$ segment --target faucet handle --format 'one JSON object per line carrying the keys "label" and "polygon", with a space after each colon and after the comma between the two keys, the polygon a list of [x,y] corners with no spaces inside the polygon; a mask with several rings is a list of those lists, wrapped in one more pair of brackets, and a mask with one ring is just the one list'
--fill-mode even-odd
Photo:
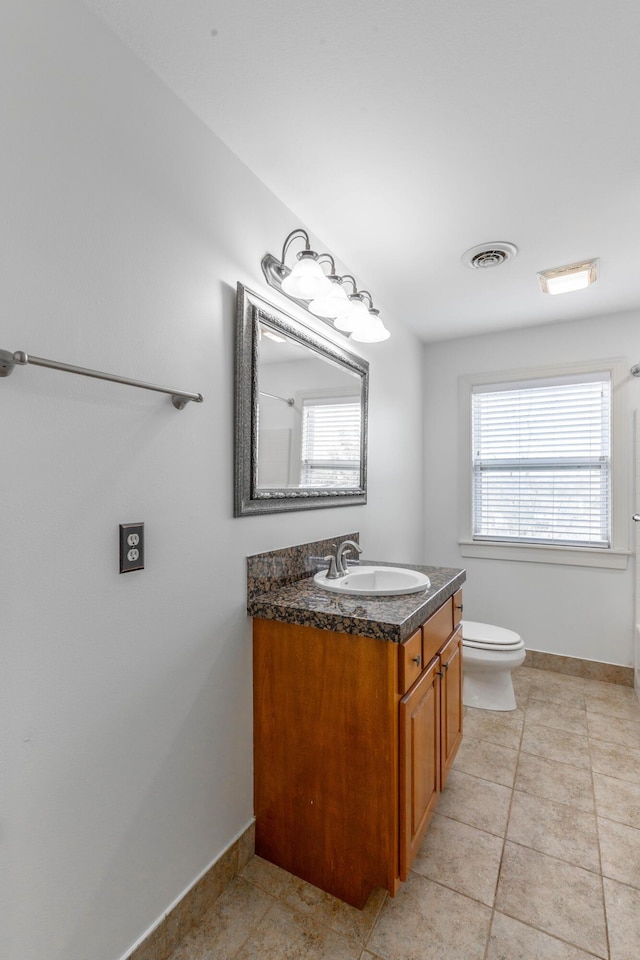
{"label": "faucet handle", "polygon": [[337,568],[336,561],[336,557],[333,555],[329,555],[324,558],[325,561],[328,561],[329,566],[326,575],[325,579],[338,579],[340,575]]}

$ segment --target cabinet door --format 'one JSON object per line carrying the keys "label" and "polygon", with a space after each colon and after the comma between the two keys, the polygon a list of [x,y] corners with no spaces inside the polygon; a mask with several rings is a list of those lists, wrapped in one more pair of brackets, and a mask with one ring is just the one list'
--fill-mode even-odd
{"label": "cabinet door", "polygon": [[400,779],[399,783],[400,845],[400,880],[406,880],[412,863],[418,850],[437,801],[440,787],[440,661],[437,656],[431,662],[408,694],[399,703],[399,761]]}
{"label": "cabinet door", "polygon": [[458,628],[440,652],[442,677],[441,734],[442,753],[441,766],[441,789],[443,787],[462,738],[463,717],[462,686],[462,628]]}

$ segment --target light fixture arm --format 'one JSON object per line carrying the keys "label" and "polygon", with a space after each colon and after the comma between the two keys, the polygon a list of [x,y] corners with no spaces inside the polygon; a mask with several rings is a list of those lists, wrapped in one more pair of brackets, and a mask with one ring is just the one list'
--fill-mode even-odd
{"label": "light fixture arm", "polygon": [[366,290],[355,290],[353,296],[363,300],[364,296],[368,298],[370,304],[370,308],[373,309],[373,302],[371,294]]}
{"label": "light fixture arm", "polygon": [[345,275],[340,278],[342,283],[345,281],[349,281],[353,287],[353,294],[356,294],[358,291],[356,282],[353,276],[349,275]]}
{"label": "light fixture arm", "polygon": [[286,253],[291,243],[296,239],[304,239],[305,243],[305,250],[310,251],[311,250],[309,237],[307,232],[301,228],[297,228],[290,233],[286,238],[284,242],[281,259],[281,262],[284,266]]}
{"label": "light fixture arm", "polygon": [[[317,263],[329,262],[331,270],[329,277],[337,277],[335,263],[334,258],[329,253],[323,253],[318,255]],[[343,279],[338,277],[339,280]]]}

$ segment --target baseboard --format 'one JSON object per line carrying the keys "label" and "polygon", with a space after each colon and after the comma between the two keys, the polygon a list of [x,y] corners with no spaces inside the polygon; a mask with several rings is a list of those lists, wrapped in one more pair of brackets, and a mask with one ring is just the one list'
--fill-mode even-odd
{"label": "baseboard", "polygon": [[586,679],[595,680],[633,687],[634,683],[634,672],[633,667],[627,667],[608,663],[565,656],[527,649],[525,660],[525,665],[533,668],[553,671]]}
{"label": "baseboard", "polygon": [[133,949],[121,960],[166,960],[185,936],[198,924],[202,917],[215,902],[228,884],[242,871],[255,852],[255,823],[251,823],[241,834],[167,911],[164,915]]}

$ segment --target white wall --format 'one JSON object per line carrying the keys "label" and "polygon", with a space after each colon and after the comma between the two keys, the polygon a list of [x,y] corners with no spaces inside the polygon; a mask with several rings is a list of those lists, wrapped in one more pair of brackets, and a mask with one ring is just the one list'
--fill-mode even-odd
{"label": "white wall", "polygon": [[[371,360],[369,503],[365,506],[239,519],[232,518],[233,356],[235,285],[238,280],[267,295],[259,263],[265,251],[276,251],[298,220],[79,3],[5,0],[0,11],[0,187],[2,191],[1,346],[202,393],[206,403],[177,412],[167,397],[40,368],[20,367],[0,383],[2,660],[6,715],[0,727],[10,768],[6,814],[0,954],[12,960],[117,960],[250,822],[252,815],[251,647],[245,609],[246,555],[357,529],[368,555],[408,561],[422,560],[421,352],[414,337],[389,317],[394,339],[361,352]],[[144,521],[148,550],[144,572],[118,575],[118,523]]]}
{"label": "white wall", "polygon": [[[627,369],[640,360],[640,343],[637,314],[621,315],[545,326],[433,344],[426,347],[424,369],[425,409],[425,555],[467,569],[465,592],[465,617],[495,623],[518,630],[528,647],[540,651],[625,665],[632,665],[634,589],[633,557],[624,571],[550,564],[462,558],[457,544],[460,489],[469,479],[461,474],[458,461],[458,376],[616,357],[625,358]],[[630,376],[614,401],[625,405],[625,441],[629,448],[626,488],[629,495],[627,514],[629,545],[633,549],[632,525],[633,499],[632,412],[640,406],[640,381]]]}
{"label": "white wall", "polygon": [[[636,693],[640,698],[640,564],[636,563],[635,570],[635,595],[634,616],[635,626],[633,650],[633,661]],[[634,421],[634,437],[633,441],[635,473],[635,488],[634,515],[640,514],[640,409],[636,409]],[[640,522],[634,522],[634,534],[632,542],[637,557],[640,544]]]}

